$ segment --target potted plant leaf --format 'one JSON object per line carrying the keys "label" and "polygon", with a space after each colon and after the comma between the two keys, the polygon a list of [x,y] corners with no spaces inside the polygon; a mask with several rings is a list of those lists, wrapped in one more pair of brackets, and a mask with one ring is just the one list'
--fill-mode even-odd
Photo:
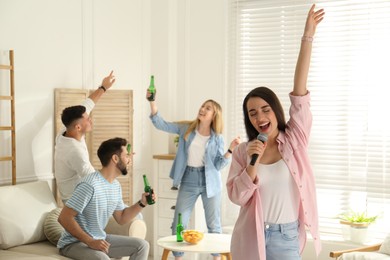
{"label": "potted plant leaf", "polygon": [[178,147],[179,139],[179,135],[176,135],[173,141],[176,147]]}
{"label": "potted plant leaf", "polygon": [[368,216],[366,211],[362,212],[349,211],[348,213],[339,216],[340,222],[343,226],[343,234],[344,240],[348,235],[346,230],[350,229],[349,230],[349,236],[351,241],[361,244],[365,243],[367,240],[367,232],[369,225],[375,222],[378,216]]}
{"label": "potted plant leaf", "polygon": [[169,147],[168,145],[169,153],[172,154],[176,154],[178,147],[179,139],[179,135],[169,135]]}

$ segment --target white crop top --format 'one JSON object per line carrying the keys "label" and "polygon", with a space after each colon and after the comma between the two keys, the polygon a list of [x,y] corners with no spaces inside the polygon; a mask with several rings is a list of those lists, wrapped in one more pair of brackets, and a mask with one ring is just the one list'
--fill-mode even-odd
{"label": "white crop top", "polygon": [[210,137],[211,136],[202,136],[196,129],[196,133],[194,138],[190,145],[189,149],[188,160],[187,165],[193,167],[199,167],[204,166],[204,158],[206,147],[206,145]]}
{"label": "white crop top", "polygon": [[275,163],[267,165],[263,164],[260,164],[258,171],[260,173],[259,178],[260,193],[262,204],[264,219],[265,222],[269,223],[278,224],[289,223],[297,220],[299,211],[300,197],[298,189],[294,180],[283,158]]}

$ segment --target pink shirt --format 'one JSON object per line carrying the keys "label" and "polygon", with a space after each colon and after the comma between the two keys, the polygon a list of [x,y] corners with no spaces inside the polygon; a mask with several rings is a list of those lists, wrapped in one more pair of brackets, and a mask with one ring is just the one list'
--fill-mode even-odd
{"label": "pink shirt", "polygon": [[[300,193],[300,199],[299,220],[300,226],[299,230],[300,252],[301,254],[306,243],[306,232],[305,227],[309,230],[314,240],[314,244],[317,256],[321,250],[321,244],[319,236],[317,204],[316,198],[315,181],[313,173],[310,164],[307,149],[312,122],[312,116],[310,110],[310,93],[304,96],[293,96],[290,94],[291,105],[290,110],[290,119],[287,123],[286,132],[280,132],[277,138],[279,145],[279,150],[283,159],[287,165]],[[241,207],[240,212],[233,231],[231,246],[231,253],[234,260],[246,259],[257,260],[266,260],[265,245],[263,212],[259,189],[259,180],[257,176],[253,183],[245,170],[250,161],[246,153],[247,142],[240,144],[234,151],[231,165],[227,182],[227,189],[230,200]]]}

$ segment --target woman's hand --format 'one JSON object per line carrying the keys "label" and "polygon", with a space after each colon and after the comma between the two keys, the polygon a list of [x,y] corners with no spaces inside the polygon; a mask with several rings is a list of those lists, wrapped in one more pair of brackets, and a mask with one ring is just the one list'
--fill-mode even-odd
{"label": "woman's hand", "polygon": [[316,28],[319,23],[323,20],[325,14],[324,9],[319,9],[321,10],[314,11],[315,7],[315,4],[313,4],[309,11],[306,22],[304,32],[304,36],[307,37],[313,37],[315,34]]}
{"label": "woman's hand", "polygon": [[306,88],[311,57],[313,37],[315,33],[317,25],[323,20],[325,13],[323,8],[317,11],[314,11],[315,7],[315,4],[313,4],[309,11],[306,21],[304,32],[303,36],[301,40],[301,45],[295,70],[294,79],[294,85],[292,95],[297,96],[303,96],[307,94],[307,86]]}
{"label": "woman's hand", "polygon": [[258,156],[256,163],[260,162],[260,159],[263,155],[267,145],[267,142],[264,143],[256,139],[248,143],[247,148],[247,154],[251,159],[254,154],[257,154]]}
{"label": "woman's hand", "polygon": [[154,96],[155,100],[154,101],[150,101],[148,98],[152,95],[149,90],[148,88],[146,91],[146,99],[149,101],[151,110],[151,115],[155,115],[156,114],[158,110],[157,105],[155,99],[156,101],[156,93],[154,93],[155,97]]}
{"label": "woman's hand", "polygon": [[[146,94],[146,98],[149,102],[150,101],[149,98],[152,94],[150,93],[149,89],[147,89]],[[155,92],[155,96],[156,98],[156,94]]]}
{"label": "woman's hand", "polygon": [[233,152],[236,147],[241,143],[240,136],[238,136],[232,140],[229,147],[229,150]]}

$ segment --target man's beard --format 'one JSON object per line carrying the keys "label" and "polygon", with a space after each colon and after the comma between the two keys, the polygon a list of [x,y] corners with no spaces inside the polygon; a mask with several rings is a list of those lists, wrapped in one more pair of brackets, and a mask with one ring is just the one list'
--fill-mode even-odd
{"label": "man's beard", "polygon": [[127,175],[128,174],[127,167],[123,162],[122,159],[118,159],[120,160],[116,165],[116,166],[121,172],[123,176]]}

